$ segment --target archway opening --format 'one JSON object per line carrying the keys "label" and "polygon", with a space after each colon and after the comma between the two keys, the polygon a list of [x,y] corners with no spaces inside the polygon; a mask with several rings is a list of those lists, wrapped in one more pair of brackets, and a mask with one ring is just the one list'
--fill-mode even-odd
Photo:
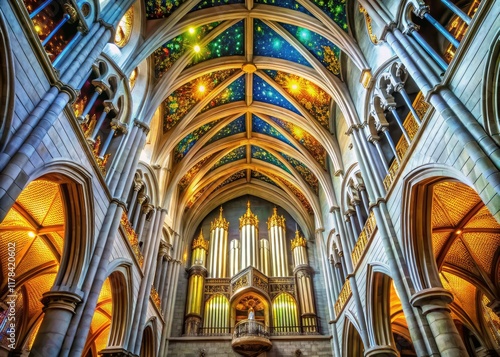
{"label": "archway opening", "polygon": [[[23,190],[3,221],[0,225],[0,245],[7,248],[2,250],[1,258],[0,291],[1,300],[6,302],[15,301],[16,332],[17,350],[24,352],[30,351],[43,318],[42,294],[51,290],[56,279],[64,252],[66,221],[65,193],[60,183],[49,177],[43,177],[32,182]],[[8,347],[10,337],[8,320],[9,309],[0,312],[0,344],[4,347]]]}

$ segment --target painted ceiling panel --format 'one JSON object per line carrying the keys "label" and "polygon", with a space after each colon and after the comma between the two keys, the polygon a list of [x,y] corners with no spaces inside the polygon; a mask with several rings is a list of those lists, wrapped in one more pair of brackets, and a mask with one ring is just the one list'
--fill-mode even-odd
{"label": "painted ceiling panel", "polygon": [[276,182],[266,175],[261,173],[257,171],[252,170],[251,173],[251,178],[260,180],[267,183],[271,184],[277,187],[279,187],[279,186]]}
{"label": "painted ceiling panel", "polygon": [[323,10],[340,28],[347,32],[348,30],[347,20],[346,13],[345,4],[346,0],[310,0],[317,6]]}
{"label": "painted ceiling panel", "polygon": [[189,151],[196,143],[201,138],[217,124],[223,119],[219,119],[206,124],[199,127],[195,130],[182,139],[177,145],[174,150],[174,160],[176,164],[183,159]]}
{"label": "painted ceiling panel", "polygon": [[208,141],[207,145],[216,141],[235,134],[241,133],[246,131],[245,115],[242,115],[242,116],[228,124],[218,132]]}
{"label": "painted ceiling panel", "polygon": [[188,50],[192,50],[196,44],[200,42],[207,34],[220,24],[220,22],[214,22],[195,28],[190,28],[189,30],[167,42],[153,52],[153,56],[155,67],[155,78],[161,78],[183,54]]}
{"label": "painted ceiling panel", "polygon": [[259,56],[263,56],[282,59],[290,61],[307,66],[311,66],[307,60],[290,44],[263,22],[256,19],[254,22],[254,55]]}
{"label": "painted ceiling panel", "polygon": [[312,207],[307,199],[303,193],[294,185],[286,179],[282,177],[272,175],[272,178],[286,186],[297,198],[309,214],[313,214],[313,212]]}
{"label": "painted ceiling panel", "polygon": [[339,59],[340,53],[340,49],[331,42],[322,36],[316,33],[304,28],[288,24],[281,24],[284,28],[302,44],[306,47],[309,52],[318,60],[331,72],[336,75],[340,75],[340,63]]}
{"label": "painted ceiling panel", "polygon": [[147,19],[152,19],[167,18],[185,1],[177,0],[146,0],[146,15]]}
{"label": "painted ceiling panel", "polygon": [[254,100],[282,107],[294,112],[300,115],[300,113],[294,105],[293,105],[274,88],[268,83],[258,76],[254,75],[253,78],[253,96]]}
{"label": "painted ceiling panel", "polygon": [[297,2],[292,0],[256,0],[255,3],[260,4],[264,4],[277,6],[289,9],[294,10],[310,15],[310,13],[301,5]]}
{"label": "painted ceiling panel", "polygon": [[318,179],[303,163],[296,159],[282,152],[279,153],[297,170],[302,177],[308,184],[315,193],[317,195],[319,191]]}
{"label": "painted ceiling panel", "polygon": [[260,147],[252,145],[251,150],[251,158],[261,160],[274,165],[284,170],[289,173],[291,173],[287,167],[276,157],[270,153],[266,150]]}
{"label": "painted ceiling panel", "polygon": [[233,182],[246,177],[246,170],[241,170],[237,172],[236,172],[226,179],[213,190],[215,191]]}
{"label": "painted ceiling panel", "polygon": [[245,99],[245,76],[241,76],[229,85],[216,97],[210,101],[210,103],[201,110],[201,113],[224,104],[230,103],[232,102],[241,101]]}
{"label": "painted ceiling panel", "polygon": [[316,85],[309,81],[299,76],[280,71],[268,70],[263,71],[273,79],[286,91],[293,97],[314,117],[319,121],[321,125],[329,130],[330,107],[332,99],[326,92]]}
{"label": "painted ceiling panel", "polygon": [[189,184],[193,178],[207,162],[208,162],[216,155],[215,153],[205,157],[201,160],[196,163],[181,179],[179,182],[179,186],[181,190],[184,190]]}
{"label": "painted ceiling panel", "polygon": [[188,67],[214,58],[219,58],[225,56],[244,55],[244,24],[243,20],[226,30],[205,46],[198,48],[200,50],[195,55]]}
{"label": "painted ceiling panel", "polygon": [[199,2],[197,6],[195,6],[191,12],[197,10],[214,7],[225,5],[233,4],[244,3],[244,0],[203,0]]}
{"label": "painted ceiling panel", "polygon": [[233,150],[224,156],[216,162],[210,171],[212,171],[222,166],[245,158],[246,156],[246,148],[245,146],[241,146]]}
{"label": "painted ceiling panel", "polygon": [[253,114],[252,117],[252,131],[256,133],[268,135],[278,139],[291,146],[293,146],[287,138],[280,133],[277,129],[270,125],[260,118]]}
{"label": "painted ceiling panel", "polygon": [[163,103],[163,132],[165,133],[176,125],[204,96],[230,76],[235,73],[236,70],[230,69],[210,73],[197,78],[172,92]]}
{"label": "painted ceiling panel", "polygon": [[290,134],[305,147],[324,169],[326,166],[326,150],[320,143],[317,139],[316,139],[309,133],[298,126],[290,122],[280,119],[273,117],[270,118],[278,125],[284,129]]}

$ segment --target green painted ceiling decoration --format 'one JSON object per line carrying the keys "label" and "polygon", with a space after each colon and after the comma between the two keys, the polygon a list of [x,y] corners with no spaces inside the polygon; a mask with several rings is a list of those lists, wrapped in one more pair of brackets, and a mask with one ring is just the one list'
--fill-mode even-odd
{"label": "green painted ceiling decoration", "polygon": [[233,74],[234,74],[236,70],[230,69],[210,73],[202,76],[188,83],[171,93],[163,103],[163,132],[165,133],[176,125],[198,102],[204,98],[206,94],[216,87]]}
{"label": "green painted ceiling decoration", "polygon": [[254,114],[252,114],[252,131],[256,133],[268,135],[280,140],[281,141],[293,147],[292,143],[284,136],[274,127],[266,122],[262,119],[258,117]]}
{"label": "green painted ceiling decoration", "polygon": [[329,129],[330,109],[332,98],[323,90],[311,82],[299,76],[279,71],[269,70],[265,70],[265,73],[276,81],[282,88],[299,102],[301,106],[327,129]]}
{"label": "green painted ceiling decoration", "polygon": [[237,4],[243,4],[245,0],[202,0],[190,11],[194,11],[202,9],[215,7],[224,5]]}
{"label": "green painted ceiling decoration", "polygon": [[255,3],[262,4],[272,5],[289,9],[301,12],[305,14],[310,15],[309,11],[308,11],[301,5],[297,2],[293,0],[256,0]]}
{"label": "green painted ceiling decoration", "polygon": [[147,0],[146,5],[146,15],[147,19],[154,19],[167,18],[184,2],[179,0]]}
{"label": "green painted ceiling decoration", "polygon": [[209,104],[203,108],[200,112],[202,113],[206,111],[217,107],[221,105],[230,103],[232,102],[241,101],[245,99],[245,77],[241,76],[225,88],[218,96],[211,100]]}
{"label": "green painted ceiling decoration", "polygon": [[213,136],[209,140],[206,145],[208,145],[216,141],[224,138],[233,135],[245,132],[246,129],[245,116],[243,115],[241,116],[230,123],[223,128]]}
{"label": "green painted ceiling decoration", "polygon": [[197,48],[198,52],[195,53],[191,62],[188,67],[192,66],[207,60],[228,56],[244,55],[244,22],[240,21],[226,30],[205,46]]}
{"label": "green painted ceiling decoration", "polygon": [[319,186],[318,179],[303,163],[296,159],[282,152],[280,154],[297,170],[302,177],[308,184],[317,196],[319,191]]}
{"label": "green painted ceiling decoration", "polygon": [[278,125],[284,129],[303,145],[322,167],[326,169],[326,158],[327,154],[325,149],[316,138],[309,133],[298,126],[292,123],[278,118],[272,117],[271,119]]}
{"label": "green painted ceiling decoration", "polygon": [[278,187],[280,186],[276,184],[276,182],[266,175],[261,173],[257,171],[252,170],[251,173],[251,178],[253,179],[257,179],[275,186]]}
{"label": "green painted ceiling decoration", "polygon": [[284,170],[289,173],[291,173],[289,169],[276,157],[272,154],[270,153],[266,150],[260,147],[252,145],[251,150],[251,158],[261,160],[274,165]]}
{"label": "green painted ceiling decoration", "polygon": [[241,146],[233,150],[224,156],[216,162],[210,171],[210,172],[213,171],[222,166],[233,162],[236,161],[244,159],[246,156],[246,148],[245,146]]}
{"label": "green painted ceiling decoration", "polygon": [[153,56],[155,67],[155,78],[161,78],[186,51],[191,49],[198,43],[211,31],[221,23],[219,22],[212,22],[212,23],[201,26],[197,28],[190,28],[185,32],[167,42],[153,52]]}
{"label": "green painted ceiling decoration", "polygon": [[301,203],[308,213],[308,214],[312,214],[314,213],[312,209],[312,207],[307,199],[300,189],[286,179],[282,177],[273,175],[271,175],[272,178],[286,186],[297,198]]}
{"label": "green painted ceiling decoration", "polygon": [[327,39],[318,34],[307,29],[289,24],[280,24],[291,34],[318,60],[331,72],[336,75],[340,75],[340,49]]}
{"label": "green painted ceiling decoration", "polygon": [[340,28],[347,32],[348,30],[346,11],[346,0],[312,0],[315,4],[317,6],[323,10]]}
{"label": "green painted ceiling decoration", "polygon": [[209,131],[223,119],[219,119],[203,125],[199,127],[195,130],[182,139],[176,146],[174,150],[174,162],[177,163],[181,161],[185,157],[189,151],[196,143],[200,139]]}

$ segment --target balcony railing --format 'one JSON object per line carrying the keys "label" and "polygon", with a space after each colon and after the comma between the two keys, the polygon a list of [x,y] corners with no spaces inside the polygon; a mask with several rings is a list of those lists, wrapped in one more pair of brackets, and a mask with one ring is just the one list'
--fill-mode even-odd
{"label": "balcony railing", "polygon": [[343,287],[342,288],[334,307],[335,311],[336,317],[338,317],[345,307],[352,294],[352,290],[351,289],[349,280],[346,280]]}
{"label": "balcony railing", "polygon": [[122,215],[121,222],[120,220],[121,225],[125,231],[127,238],[138,261],[141,267],[142,267],[144,259],[141,250],[140,252],[139,244],[137,236],[137,234],[133,228],[125,212]]}
{"label": "balcony railing", "polygon": [[[407,153],[410,143],[406,140],[405,136],[402,135],[396,146],[397,158],[395,158],[390,166],[387,174],[383,181],[386,190],[389,190],[400,168],[399,162],[403,160]],[[419,129],[419,126],[411,111],[410,111],[403,123],[403,125],[410,139],[413,140]],[[421,91],[414,100],[413,106],[421,119],[423,118],[429,108],[429,104],[425,101]]]}
{"label": "balcony railing", "polygon": [[269,338],[270,335],[269,328],[262,323],[255,320],[250,320],[246,319],[239,322],[235,325],[233,333],[233,338],[238,338],[246,336],[255,336]]}
{"label": "balcony railing", "polygon": [[359,236],[357,241],[351,254],[353,267],[357,267],[356,266],[364,252],[367,245],[373,235],[376,228],[376,223],[373,211],[371,211],[369,216]]}

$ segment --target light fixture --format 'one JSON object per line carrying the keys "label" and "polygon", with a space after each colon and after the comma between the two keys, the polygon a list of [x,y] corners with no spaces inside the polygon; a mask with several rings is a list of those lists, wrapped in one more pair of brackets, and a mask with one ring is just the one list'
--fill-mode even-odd
{"label": "light fixture", "polygon": [[28,237],[33,238],[37,237],[36,236],[36,234],[32,231],[28,231]]}
{"label": "light fixture", "polygon": [[194,48],[193,48],[196,53],[200,52],[201,49],[199,45],[195,45]]}
{"label": "light fixture", "polygon": [[191,27],[190,27],[188,31],[190,34],[194,34],[195,32],[195,28]]}

